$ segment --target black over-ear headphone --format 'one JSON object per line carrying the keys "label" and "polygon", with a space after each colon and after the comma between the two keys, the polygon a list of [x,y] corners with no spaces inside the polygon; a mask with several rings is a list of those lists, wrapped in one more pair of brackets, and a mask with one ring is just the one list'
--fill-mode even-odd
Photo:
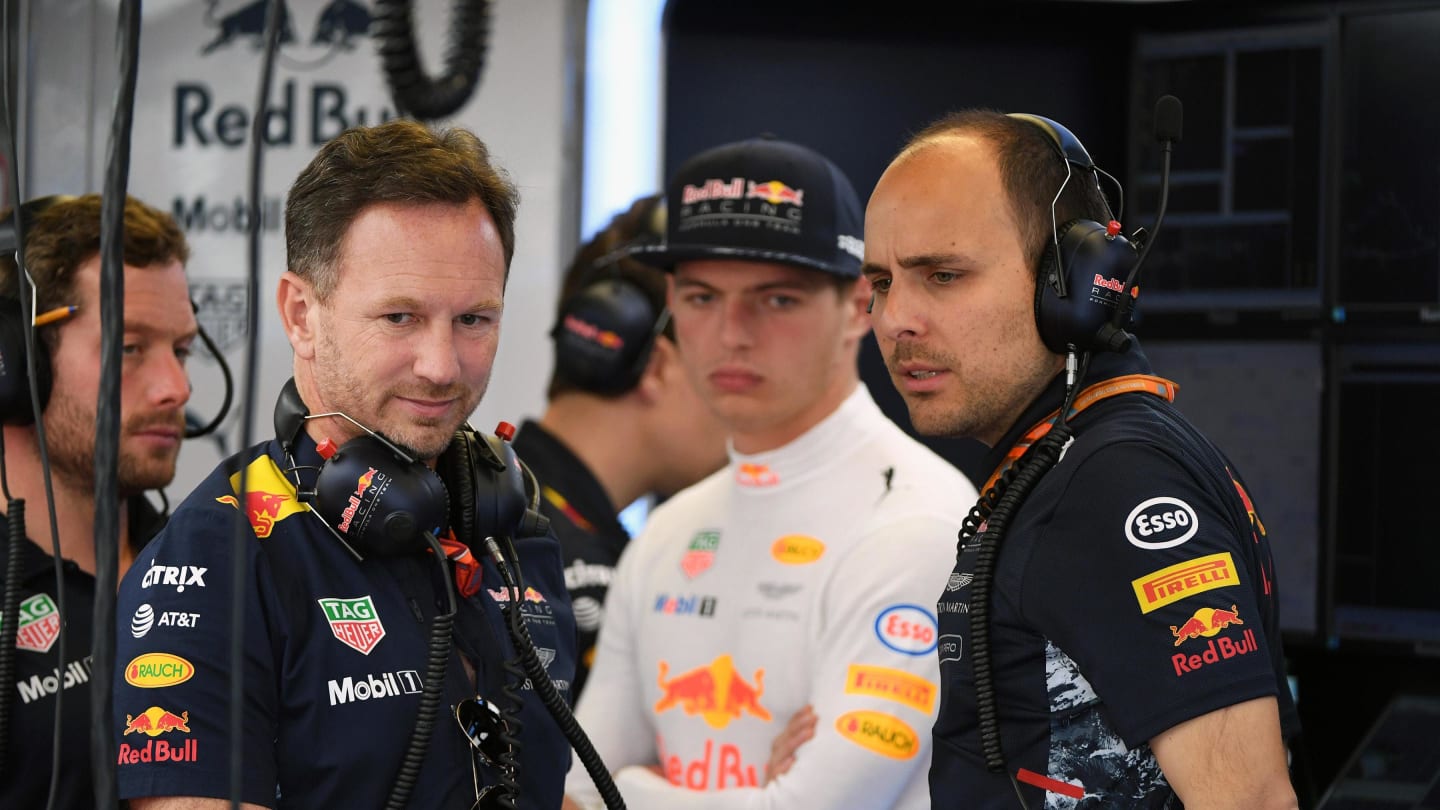
{"label": "black over-ear headphone", "polygon": [[665,229],[665,206],[662,198],[657,197],[650,201],[650,212],[644,216],[639,235],[597,259],[586,271],[588,281],[562,303],[555,324],[550,333],[555,342],[556,375],[583,390],[605,396],[622,394],[634,388],[642,377],[656,342],[669,323],[669,311],[662,305],[657,308],[650,293],[637,282],[620,274],[620,261],[637,246],[662,240]]}
{"label": "black over-ear headphone", "polygon": [[668,323],[668,310],[662,307],[658,313],[648,293],[634,282],[617,274],[604,276],[586,285],[563,304],[550,334],[555,342],[556,374],[580,388],[599,395],[614,396],[634,389],[642,377],[656,342]]}
{"label": "black over-ear headphone", "polygon": [[[1121,224],[1113,218],[1106,224],[1080,218],[1061,223],[1055,221],[1055,206],[1064,190],[1063,183],[1051,206],[1052,234],[1040,261],[1035,300],[1035,316],[1041,340],[1053,352],[1064,354],[1073,346],[1078,351],[1125,351],[1132,340],[1124,330],[1130,323],[1128,307],[1119,324],[1114,321],[1126,294],[1133,297],[1138,290],[1124,288],[1139,255],[1136,247],[1121,231]],[[1080,169],[1078,182],[1094,182],[1098,190],[1100,171],[1079,139],[1060,123],[1038,115],[1011,113],[1010,117],[1026,121],[1044,131],[1047,141],[1066,165],[1066,183],[1071,182],[1073,169]]]}
{"label": "black over-ear headphone", "polygon": [[[25,425],[33,423],[34,415],[31,401],[24,335],[25,326],[18,299],[4,295],[0,300],[0,420],[6,424]],[[53,378],[50,358],[37,334],[35,343],[40,348],[35,359],[35,382],[42,410],[48,402]],[[58,203],[75,198],[61,194],[29,200],[18,207],[26,228],[45,210]],[[0,255],[14,255],[20,250],[15,210],[0,223]],[[32,312],[32,318],[41,314]]]}
{"label": "black over-ear headphone", "polygon": [[[297,486],[297,495],[353,550],[362,555],[389,556],[421,552],[429,547],[420,532],[442,534],[451,527],[463,542],[479,542],[485,537],[523,537],[544,534],[549,524],[538,512],[537,495],[528,497],[521,465],[507,442],[463,426],[438,461],[434,471],[390,441],[342,414],[310,415],[292,378],[285,384],[277,400],[274,420],[276,433],[293,471],[293,448],[306,419],[330,415],[349,420],[367,432],[337,447],[323,440],[316,448],[324,459],[311,491]],[[449,491],[442,480],[451,482]]]}

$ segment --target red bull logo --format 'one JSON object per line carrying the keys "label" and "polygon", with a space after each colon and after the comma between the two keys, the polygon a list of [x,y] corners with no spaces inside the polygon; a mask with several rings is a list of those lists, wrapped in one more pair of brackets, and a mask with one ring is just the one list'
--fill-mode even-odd
{"label": "red bull logo", "polygon": [[795,190],[777,179],[762,183],[749,180],[745,199],[757,198],[762,199],[773,205],[784,203],[792,205],[798,208],[803,206],[803,190]]}
{"label": "red bull logo", "polygon": [[[1258,532],[1258,536],[1266,536],[1266,530],[1246,490],[1227,468],[1227,472],[1240,497],[1252,525],[1252,534]],[[1254,537],[1255,541],[1258,542],[1258,537]]]}
{"label": "red bull logo", "polygon": [[739,746],[729,743],[719,743],[712,739],[706,739],[700,756],[687,762],[681,756],[667,753],[663,738],[658,738],[660,750],[660,761],[663,765],[666,779],[675,785],[697,791],[721,790],[744,787],[760,787],[756,764],[745,762],[743,753]]}
{"label": "red bull logo", "polygon": [[[118,748],[117,766],[147,763],[180,762],[196,762],[198,754],[198,742],[194,739],[185,739],[183,743],[173,744],[165,739],[147,739],[143,746],[133,746],[128,742],[122,742]],[[133,733],[152,738],[171,732],[189,734],[191,730],[188,724],[188,711],[182,711],[179,715],[157,706],[152,706],[138,716],[128,715],[122,737],[126,737]]]}
{"label": "red bull logo", "polygon": [[188,725],[188,711],[182,711],[179,716],[158,706],[152,706],[138,716],[127,715],[127,720],[122,736],[126,736],[132,733],[143,734],[152,738],[171,731],[188,733],[192,730]]}
{"label": "red bull logo", "polygon": [[728,182],[718,179],[708,179],[699,185],[686,184],[683,188],[681,198],[683,206],[699,202],[728,199],[741,199],[745,182],[743,178],[737,177]]}
{"label": "red bull logo", "polygon": [[1258,649],[1258,642],[1253,630],[1246,628],[1238,639],[1228,636],[1224,636],[1208,641],[1204,650],[1198,653],[1177,653],[1172,656],[1172,662],[1177,678],[1206,666],[1254,652]]}
{"label": "red bull logo", "polygon": [[614,351],[618,351],[624,348],[624,340],[616,332],[600,328],[574,315],[566,315],[563,321],[563,325],[566,330],[588,341]]}
{"label": "red bull logo", "polygon": [[342,519],[337,528],[341,533],[347,533],[355,515],[362,503],[364,493],[370,488],[377,473],[377,468],[371,467],[365,473],[358,477],[356,489],[349,497],[347,506],[342,510]]}
{"label": "red bull logo", "polygon": [[60,624],[57,605],[49,595],[42,593],[34,595],[20,602],[16,626],[16,648],[33,652],[44,653],[49,651],[59,636]]}
{"label": "red bull logo", "polygon": [[1179,627],[1171,626],[1170,628],[1176,640],[1174,646],[1178,646],[1186,640],[1203,637],[1212,637],[1232,624],[1245,624],[1238,615],[1237,607],[1233,604],[1229,610],[1208,608],[1202,608],[1196,611],[1191,618]]}
{"label": "red bull logo", "polygon": [[668,661],[660,661],[657,681],[662,695],[654,706],[654,713],[660,714],[678,706],[687,715],[700,717],[713,728],[723,729],[746,713],[768,722],[772,719],[770,712],[759,702],[763,691],[763,668],[755,670],[753,687],[739,675],[729,654],[722,654],[711,663],[668,678],[669,668]]}
{"label": "red bull logo", "polygon": [[[263,456],[248,464],[246,477],[245,510],[256,536],[260,538],[269,538],[275,524],[296,513],[303,511],[305,507],[296,500],[294,487],[268,456]],[[235,495],[225,495],[215,498],[219,502],[239,509],[239,501]],[[238,472],[230,477],[231,489],[238,494],[241,488],[241,476]]]}
{"label": "red bull logo", "polygon": [[737,466],[736,481],[740,486],[755,487],[768,487],[777,485],[780,481],[779,475],[772,470],[767,465],[752,463],[742,463]]}
{"label": "red bull logo", "polygon": [[1241,584],[1230,553],[1226,552],[1198,558],[1160,569],[1140,578],[1132,580],[1132,587],[1143,613],[1148,613],[1169,604],[1209,590]]}

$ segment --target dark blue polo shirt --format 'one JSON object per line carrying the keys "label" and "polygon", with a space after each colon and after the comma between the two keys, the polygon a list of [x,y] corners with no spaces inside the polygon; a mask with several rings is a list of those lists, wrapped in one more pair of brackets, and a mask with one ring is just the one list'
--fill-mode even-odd
{"label": "dark blue polo shirt", "polygon": [[[91,731],[90,704],[92,628],[96,578],[68,559],[61,562],[67,621],[65,662],[59,660],[58,634],[60,623],[53,556],[29,540],[22,547],[20,610],[15,633],[4,633],[4,643],[16,644],[17,679],[11,696],[9,738],[0,781],[0,808],[45,808],[52,769],[52,748],[57,729],[55,723],[55,695],[63,688],[60,777],[57,781],[56,807],[65,810],[89,810],[95,803],[89,742]],[[143,495],[130,498],[128,514],[130,544],[136,555],[165,522]],[[0,515],[0,582],[7,572],[8,516]],[[27,504],[27,524],[48,519],[43,502]]]}
{"label": "dark blue polo shirt", "polygon": [[[116,697],[120,797],[169,796],[228,797],[231,565],[240,466],[249,464],[247,511],[253,531],[245,534],[243,801],[271,807],[383,807],[411,736],[423,683],[430,622],[444,603],[439,572],[429,554],[357,560],[295,495],[278,442],[270,441],[226,461],[186,499],[123,580],[119,594]],[[522,808],[559,808],[570,747],[532,689],[503,666],[513,653],[497,603],[506,595],[497,572],[486,560],[481,591],[461,603],[436,724],[409,803],[415,807],[468,809],[473,802],[471,751],[449,708],[475,693],[503,705],[502,686],[510,682],[523,698],[519,783]],[[524,605],[529,631],[555,683],[567,697],[575,663],[575,630],[563,581],[558,543],[551,537],[516,541],[528,595]],[[312,441],[302,436],[296,460],[300,466],[321,464]],[[465,675],[462,653],[476,669],[476,684]],[[481,785],[497,781],[486,765],[480,765]]]}
{"label": "dark blue polo shirt", "polygon": [[[1166,400],[1139,392],[1103,399],[1073,418],[1074,441],[1013,517],[996,561],[989,625],[1003,752],[1031,807],[1179,807],[1147,741],[1183,721],[1253,698],[1277,697],[1286,737],[1299,727],[1285,679],[1277,612],[1277,577],[1262,520],[1250,502],[1239,471]],[[970,605],[977,540],[963,547],[949,582],[938,603],[942,692],[930,778],[933,807],[1010,808],[1018,804],[1008,777],[985,769],[974,697]],[[1151,370],[1138,347],[1125,355],[1098,355],[1083,385]],[[989,459],[996,465],[1024,431],[1059,406],[1063,392],[1058,380],[1020,419]]]}

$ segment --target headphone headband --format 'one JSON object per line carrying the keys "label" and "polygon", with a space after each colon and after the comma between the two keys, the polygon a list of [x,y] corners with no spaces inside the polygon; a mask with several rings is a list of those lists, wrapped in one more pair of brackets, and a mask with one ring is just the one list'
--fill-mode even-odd
{"label": "headphone headband", "polygon": [[1080,140],[1067,128],[1052,119],[1030,113],[1009,113],[1007,117],[1023,120],[1035,125],[1045,132],[1052,147],[1060,158],[1082,168],[1093,171],[1096,167],[1093,160]]}

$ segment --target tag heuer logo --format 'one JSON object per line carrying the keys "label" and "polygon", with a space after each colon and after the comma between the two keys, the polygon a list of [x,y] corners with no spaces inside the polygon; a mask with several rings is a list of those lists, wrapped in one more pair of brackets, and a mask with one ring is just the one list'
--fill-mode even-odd
{"label": "tag heuer logo", "polygon": [[712,565],[718,545],[720,534],[716,531],[700,531],[690,542],[689,547],[681,561],[681,567],[686,576],[692,579],[707,570]]}
{"label": "tag heuer logo", "polygon": [[371,597],[367,596],[352,599],[336,598],[323,598],[318,600],[336,639],[367,656],[378,644],[385,635],[385,630],[376,612]]}
{"label": "tag heuer logo", "polygon": [[18,649],[41,653],[49,652],[59,634],[60,621],[56,605],[49,595],[41,593],[20,602],[17,621],[16,645]]}

